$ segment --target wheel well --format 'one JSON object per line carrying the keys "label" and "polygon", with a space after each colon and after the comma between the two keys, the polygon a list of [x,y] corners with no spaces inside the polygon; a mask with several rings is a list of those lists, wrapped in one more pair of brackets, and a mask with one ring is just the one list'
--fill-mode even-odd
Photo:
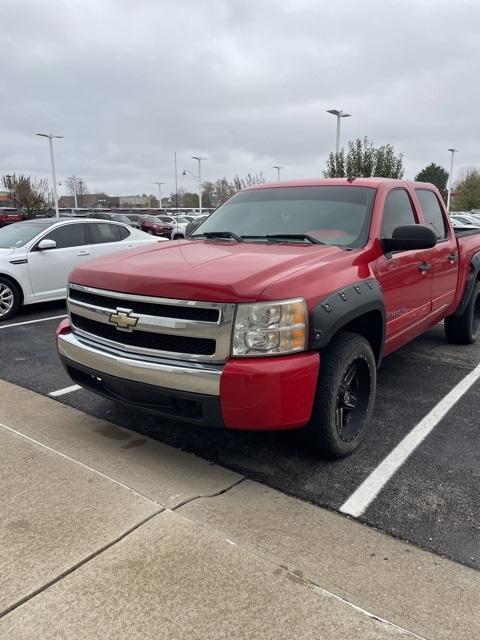
{"label": "wheel well", "polygon": [[339,330],[358,334],[363,336],[371,345],[377,363],[380,363],[383,349],[384,333],[384,320],[380,311],[371,311],[354,319],[339,329]]}
{"label": "wheel well", "polygon": [[12,284],[15,285],[18,290],[20,294],[20,304],[23,304],[24,298],[24,294],[21,286],[19,282],[12,277],[8,275],[4,274],[0,272],[0,278],[2,278],[8,281]]}

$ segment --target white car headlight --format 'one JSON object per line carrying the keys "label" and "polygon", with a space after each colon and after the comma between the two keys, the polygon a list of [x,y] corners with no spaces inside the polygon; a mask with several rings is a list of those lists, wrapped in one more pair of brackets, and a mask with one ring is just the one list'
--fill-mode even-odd
{"label": "white car headlight", "polygon": [[232,356],[248,357],[267,355],[285,354],[305,350],[307,342],[307,310],[304,298],[283,301],[265,302],[238,305],[235,318],[233,337]]}

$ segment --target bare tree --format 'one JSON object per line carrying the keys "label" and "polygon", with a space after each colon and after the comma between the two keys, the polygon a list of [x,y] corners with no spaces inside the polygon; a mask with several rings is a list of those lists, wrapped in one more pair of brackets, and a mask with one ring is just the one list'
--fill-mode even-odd
{"label": "bare tree", "polygon": [[44,211],[53,205],[48,181],[46,178],[40,179],[33,179],[29,176],[21,174],[5,175],[2,178],[3,187],[7,190],[10,199],[14,201],[17,205],[27,217],[34,217],[35,213]]}
{"label": "bare tree", "polygon": [[85,181],[77,176],[71,176],[66,178],[65,183],[66,188],[68,193],[72,196],[75,194],[75,186],[76,188],[77,198],[80,205],[82,196],[89,193],[89,191]]}

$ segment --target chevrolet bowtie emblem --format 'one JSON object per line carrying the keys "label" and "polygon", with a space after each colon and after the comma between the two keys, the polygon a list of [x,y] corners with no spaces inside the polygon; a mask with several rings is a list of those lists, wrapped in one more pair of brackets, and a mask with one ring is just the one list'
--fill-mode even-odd
{"label": "chevrolet bowtie emblem", "polygon": [[117,308],[115,312],[111,314],[109,318],[109,322],[115,325],[118,330],[121,330],[131,332],[133,328],[137,325],[139,319],[140,318],[132,314],[132,310],[127,309]]}

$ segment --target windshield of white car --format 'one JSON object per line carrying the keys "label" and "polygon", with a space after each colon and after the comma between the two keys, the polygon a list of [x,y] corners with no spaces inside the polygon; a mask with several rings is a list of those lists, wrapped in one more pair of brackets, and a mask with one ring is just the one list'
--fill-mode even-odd
{"label": "windshield of white car", "polygon": [[53,224],[54,224],[55,220],[44,220],[40,222],[31,221],[19,222],[0,228],[0,248],[16,248],[24,246],[26,244],[41,232],[43,231]]}
{"label": "windshield of white car", "polygon": [[207,218],[195,231],[191,237],[228,230],[232,234],[241,237],[247,241],[262,242],[270,242],[273,235],[285,242],[300,242],[302,238],[311,237],[321,243],[351,248],[363,246],[367,240],[375,192],[374,188],[351,186],[326,186],[287,187],[273,187],[241,191],[231,198]]}

